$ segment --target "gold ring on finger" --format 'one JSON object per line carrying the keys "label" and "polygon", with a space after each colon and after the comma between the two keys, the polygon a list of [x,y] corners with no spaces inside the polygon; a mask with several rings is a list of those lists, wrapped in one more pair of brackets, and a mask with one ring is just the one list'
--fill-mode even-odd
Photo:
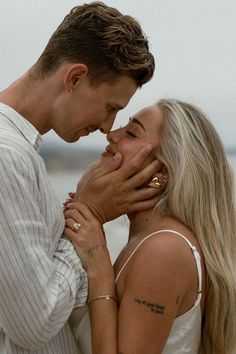
{"label": "gold ring on finger", "polygon": [[81,224],[79,223],[74,223],[72,227],[72,229],[74,232],[78,232],[81,226]]}
{"label": "gold ring on finger", "polygon": [[154,177],[148,185],[150,187],[158,189],[161,187],[161,183],[159,178],[158,177]]}

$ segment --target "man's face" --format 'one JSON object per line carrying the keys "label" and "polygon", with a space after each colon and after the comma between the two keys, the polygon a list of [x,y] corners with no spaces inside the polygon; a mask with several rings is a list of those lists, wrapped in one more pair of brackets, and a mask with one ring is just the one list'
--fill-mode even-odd
{"label": "man's face", "polygon": [[88,76],[85,76],[80,79],[79,83],[75,89],[68,93],[64,92],[56,102],[54,106],[54,116],[52,124],[52,129],[64,140],[68,142],[76,142],[80,137],[89,135],[92,132],[98,129],[102,132],[107,134],[111,129],[118,111],[124,108],[137,90],[137,84],[133,79],[127,76],[120,76],[114,83],[102,83],[96,86],[91,85]]}

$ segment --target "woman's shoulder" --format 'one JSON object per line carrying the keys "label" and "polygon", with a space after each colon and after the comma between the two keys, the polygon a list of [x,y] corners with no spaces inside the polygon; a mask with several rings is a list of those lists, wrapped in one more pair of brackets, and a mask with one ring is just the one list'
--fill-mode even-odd
{"label": "woman's shoulder", "polygon": [[[143,265],[152,263],[153,261],[153,266],[161,265],[163,264],[171,267],[175,267],[179,265],[181,267],[185,265],[190,261],[192,261],[193,257],[191,246],[198,248],[197,246],[197,242],[193,242],[194,238],[195,237],[184,234],[178,229],[164,229],[155,231],[143,239],[142,242],[136,252],[135,257],[135,263],[142,263]],[[144,262],[147,258],[148,263]]]}
{"label": "woman's shoulder", "polygon": [[175,282],[183,289],[188,287],[190,282],[192,282],[193,276],[197,279],[196,268],[196,263],[190,244],[198,249],[200,248],[193,234],[186,228],[181,225],[177,226],[170,225],[161,230],[154,231],[150,236],[144,238],[141,245],[137,250],[129,267],[129,270],[127,276],[133,280],[134,274],[138,274],[139,278],[143,275],[144,278],[149,279],[161,280],[164,283],[169,283],[170,280],[174,284]]}
{"label": "woman's shoulder", "polygon": [[158,225],[154,225],[152,232],[146,235],[143,239],[140,245],[139,249],[139,253],[146,253],[153,252],[159,255],[163,261],[166,258],[171,257],[172,259],[179,258],[180,254],[183,256],[191,254],[191,247],[196,247],[200,252],[200,247],[196,238],[193,232],[186,226],[177,220],[173,218],[167,218],[163,219],[163,222]]}
{"label": "woman's shoulder", "polygon": [[153,232],[144,237],[143,245],[142,245],[143,251],[148,251],[148,247],[153,248],[154,246],[155,252],[161,253],[165,256],[169,256],[174,257],[176,253],[176,248],[178,249],[177,256],[183,251],[183,255],[187,253],[191,255],[191,247],[195,247],[201,254],[201,248],[195,235],[191,229],[179,221],[175,219],[170,217],[165,217],[163,221],[155,226],[153,224]]}

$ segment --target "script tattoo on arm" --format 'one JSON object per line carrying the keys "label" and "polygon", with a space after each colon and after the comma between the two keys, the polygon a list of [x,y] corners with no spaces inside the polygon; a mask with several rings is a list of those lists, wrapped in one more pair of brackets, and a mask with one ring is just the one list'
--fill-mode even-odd
{"label": "script tattoo on arm", "polygon": [[140,305],[142,305],[144,306],[154,313],[163,315],[165,310],[165,306],[155,303],[152,303],[146,300],[143,300],[135,298],[134,301]]}

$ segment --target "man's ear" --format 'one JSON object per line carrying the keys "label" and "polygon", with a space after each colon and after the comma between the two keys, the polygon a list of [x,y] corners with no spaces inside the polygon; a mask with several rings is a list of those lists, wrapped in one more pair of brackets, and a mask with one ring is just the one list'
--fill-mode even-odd
{"label": "man's ear", "polygon": [[72,92],[79,84],[80,79],[88,75],[88,66],[82,63],[75,63],[77,64],[73,64],[69,65],[65,73],[64,80],[64,85],[66,92]]}

